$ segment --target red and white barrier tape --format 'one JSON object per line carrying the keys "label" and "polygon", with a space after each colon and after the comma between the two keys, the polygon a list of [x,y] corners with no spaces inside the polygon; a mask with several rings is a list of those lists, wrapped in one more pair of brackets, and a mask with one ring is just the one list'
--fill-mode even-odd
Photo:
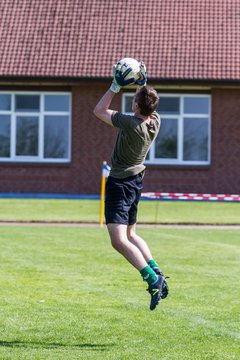
{"label": "red and white barrier tape", "polygon": [[157,200],[157,199],[162,200],[186,200],[207,201],[220,201],[239,202],[240,200],[240,195],[230,194],[211,194],[189,193],[176,193],[168,192],[170,193],[162,192],[146,192],[142,193],[142,198],[145,198]]}

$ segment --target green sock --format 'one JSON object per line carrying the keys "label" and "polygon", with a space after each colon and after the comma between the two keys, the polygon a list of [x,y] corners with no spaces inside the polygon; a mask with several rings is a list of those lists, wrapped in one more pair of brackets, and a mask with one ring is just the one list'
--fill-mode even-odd
{"label": "green sock", "polygon": [[144,281],[147,281],[148,285],[150,285],[157,281],[158,278],[156,274],[153,269],[152,270],[150,266],[148,266],[144,267],[144,268],[140,270],[140,273]]}
{"label": "green sock", "polygon": [[153,269],[158,269],[159,267],[157,263],[156,263],[154,259],[152,259],[148,261],[148,265]]}

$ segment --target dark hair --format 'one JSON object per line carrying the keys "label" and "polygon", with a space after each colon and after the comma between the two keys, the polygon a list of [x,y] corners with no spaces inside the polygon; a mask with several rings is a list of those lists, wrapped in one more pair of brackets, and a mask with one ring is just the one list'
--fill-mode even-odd
{"label": "dark hair", "polygon": [[140,114],[144,116],[150,116],[156,109],[158,105],[159,101],[159,97],[156,91],[156,90],[149,86],[142,86],[137,92],[135,96],[135,100],[138,105],[140,110]]}

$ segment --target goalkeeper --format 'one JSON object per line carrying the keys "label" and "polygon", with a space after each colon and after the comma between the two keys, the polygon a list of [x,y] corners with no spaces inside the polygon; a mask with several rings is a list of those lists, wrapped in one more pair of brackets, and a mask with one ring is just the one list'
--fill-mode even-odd
{"label": "goalkeeper", "polygon": [[[168,293],[168,286],[164,277],[153,257],[147,244],[136,232],[137,209],[141,194],[142,186],[142,180],[145,168],[144,163],[146,155],[160,128],[160,117],[156,111],[159,101],[157,93],[152,87],[146,86],[146,69],[144,64],[140,63],[140,67],[139,80],[130,79],[126,80],[126,77],[129,73],[129,68],[119,68],[118,64],[114,66],[114,77],[110,88],[103,96],[95,107],[94,112],[95,116],[109,125],[116,127],[120,129],[112,155],[111,162],[112,167],[106,185],[105,214],[106,224],[111,240],[112,246],[121,254],[139,271],[142,277],[148,284],[148,290],[151,296],[150,306],[150,310],[154,310],[158,304],[160,300],[166,297]],[[112,100],[122,87],[133,83],[142,86],[137,89],[132,102],[132,110],[134,115],[126,115],[110,109]]]}

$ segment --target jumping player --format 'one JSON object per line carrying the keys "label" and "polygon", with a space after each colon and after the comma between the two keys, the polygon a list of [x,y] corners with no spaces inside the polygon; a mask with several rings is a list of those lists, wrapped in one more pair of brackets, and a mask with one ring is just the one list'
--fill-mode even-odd
{"label": "jumping player", "polygon": [[147,244],[136,232],[137,209],[141,194],[142,186],[142,180],[145,170],[144,161],[152,143],[158,134],[160,127],[160,117],[156,111],[159,101],[158,93],[151,87],[145,85],[137,89],[132,102],[132,106],[133,116],[124,114],[110,109],[111,103],[114,97],[121,89],[120,83],[124,84],[124,74],[117,75],[123,78],[117,82],[115,76],[110,87],[97,104],[94,110],[95,116],[109,125],[116,127],[120,129],[112,155],[110,176],[108,178],[106,186],[105,213],[105,218],[107,227],[113,248],[125,257],[127,261],[135,267],[140,273],[142,277],[148,284],[148,290],[151,296],[150,310],[154,310],[161,299],[165,298],[168,294],[168,286],[164,276],[154,259]]}

